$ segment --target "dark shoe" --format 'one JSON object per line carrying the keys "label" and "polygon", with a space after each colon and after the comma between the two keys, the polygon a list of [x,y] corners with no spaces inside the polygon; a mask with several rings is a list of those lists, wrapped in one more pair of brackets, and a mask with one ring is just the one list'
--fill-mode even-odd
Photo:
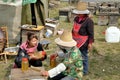
{"label": "dark shoe", "polygon": [[83,73],[83,76],[85,76],[89,75],[90,72],[86,72],[88,73]]}
{"label": "dark shoe", "polygon": [[83,76],[87,76],[88,74],[89,73],[84,73]]}

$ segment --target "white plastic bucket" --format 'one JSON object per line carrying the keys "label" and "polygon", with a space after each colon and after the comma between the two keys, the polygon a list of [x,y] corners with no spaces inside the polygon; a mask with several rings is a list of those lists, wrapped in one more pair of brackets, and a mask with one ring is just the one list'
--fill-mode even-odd
{"label": "white plastic bucket", "polygon": [[105,34],[105,38],[107,42],[113,43],[120,42],[120,29],[116,28],[118,27],[112,26],[108,28],[107,27]]}
{"label": "white plastic bucket", "polygon": [[52,34],[53,33],[52,30],[48,29],[47,30],[46,34],[45,32],[46,37],[50,37]]}

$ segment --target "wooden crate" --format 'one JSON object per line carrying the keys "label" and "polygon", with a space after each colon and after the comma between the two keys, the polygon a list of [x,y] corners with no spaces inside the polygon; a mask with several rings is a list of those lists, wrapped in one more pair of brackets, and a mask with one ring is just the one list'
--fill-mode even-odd
{"label": "wooden crate", "polygon": [[27,39],[27,34],[28,32],[32,32],[36,34],[38,37],[39,42],[42,37],[42,33],[43,35],[42,31],[44,27],[45,26],[39,26],[36,28],[21,28],[20,37],[20,45],[23,41],[24,43]]}
{"label": "wooden crate", "polygon": [[109,16],[109,24],[107,25],[112,26],[118,26],[118,21],[119,17],[115,15],[113,16]]}
{"label": "wooden crate", "polygon": [[52,30],[53,34],[54,37],[57,33],[57,31],[59,24],[59,23],[54,24],[52,23],[46,23],[45,26],[46,31],[48,29]]}
{"label": "wooden crate", "polygon": [[40,71],[44,70],[44,68],[42,67],[37,67],[33,68],[29,68],[27,71],[23,72],[22,72],[21,68],[17,68],[11,69],[11,73],[9,77],[9,80],[30,80],[34,79],[47,80],[46,78],[40,75]]}
{"label": "wooden crate", "polygon": [[108,16],[103,15],[99,15],[98,18],[98,25],[103,26],[103,25],[107,25],[108,23]]}

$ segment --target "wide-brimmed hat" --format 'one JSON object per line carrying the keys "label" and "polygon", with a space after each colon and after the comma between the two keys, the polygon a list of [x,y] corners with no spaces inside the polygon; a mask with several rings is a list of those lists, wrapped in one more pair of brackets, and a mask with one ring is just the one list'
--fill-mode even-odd
{"label": "wide-brimmed hat", "polygon": [[75,45],[77,44],[75,40],[73,40],[71,31],[68,31],[64,30],[63,34],[58,38],[55,39],[55,42],[59,45],[69,47],[77,46]]}
{"label": "wide-brimmed hat", "polygon": [[86,2],[78,2],[77,7],[76,5],[76,9],[73,10],[73,13],[76,14],[89,14],[91,12],[87,9],[88,5]]}

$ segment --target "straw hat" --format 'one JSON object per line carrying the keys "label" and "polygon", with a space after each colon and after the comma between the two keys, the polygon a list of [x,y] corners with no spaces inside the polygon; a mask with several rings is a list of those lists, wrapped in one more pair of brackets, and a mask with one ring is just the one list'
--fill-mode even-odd
{"label": "straw hat", "polygon": [[77,44],[75,40],[73,40],[72,35],[73,34],[69,31],[64,31],[62,35],[58,38],[55,39],[55,42],[59,45],[69,47],[77,46],[75,45]]}
{"label": "straw hat", "polygon": [[89,14],[91,12],[87,9],[88,5],[86,2],[78,2],[76,9],[73,10],[73,13],[76,14]]}

